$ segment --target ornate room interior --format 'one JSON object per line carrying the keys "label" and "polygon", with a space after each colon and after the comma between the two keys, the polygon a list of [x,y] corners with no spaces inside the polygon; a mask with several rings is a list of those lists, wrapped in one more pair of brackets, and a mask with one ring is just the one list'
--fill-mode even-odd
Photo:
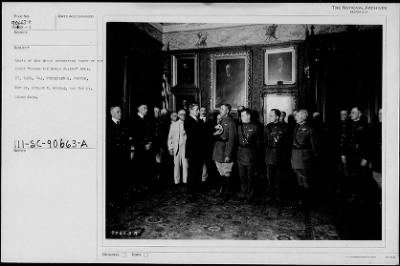
{"label": "ornate room interior", "polygon": [[[227,100],[232,104],[234,117],[238,107],[243,106],[255,111],[259,124],[267,125],[269,109],[277,108],[291,115],[294,110],[307,109],[311,114],[318,112],[326,125],[334,125],[339,118],[340,111],[358,106],[369,123],[374,123],[382,103],[382,26],[376,25],[233,24],[199,23],[162,23],[108,22],[107,26],[106,77],[106,116],[109,117],[109,108],[120,104],[122,111],[122,119],[130,123],[137,112],[137,106],[145,102],[151,111],[155,107],[173,112],[185,108],[185,104],[198,103],[212,112]],[[251,205],[242,203],[234,198],[226,205],[218,205],[211,192],[194,204],[173,190],[136,196],[129,200],[133,203],[108,215],[106,234],[107,238],[148,239],[225,239],[306,240],[381,239],[381,205],[363,209],[353,205],[337,205],[334,198],[327,199],[324,190],[319,191],[311,216],[305,216],[290,204],[294,192],[288,179],[287,204],[282,213],[275,206],[265,207],[262,195]],[[236,88],[228,98],[220,80],[230,70],[237,79],[231,87]],[[286,76],[278,77],[279,60],[284,60],[286,67]],[[382,181],[380,173],[374,172],[374,179],[379,189]],[[258,180],[261,188],[266,186],[264,178]]]}
{"label": "ornate room interior", "polygon": [[[194,100],[209,109],[217,107],[213,101],[213,58],[220,56],[228,57],[237,54],[245,54],[247,58],[247,97],[243,101],[243,105],[259,112],[261,121],[264,121],[264,110],[274,108],[265,106],[266,100],[269,96],[289,96],[291,105],[288,110],[303,108],[322,114],[324,122],[335,119],[341,108],[350,108],[355,104],[360,106],[370,122],[381,106],[382,94],[382,26],[366,25],[267,25],[180,23],[107,23],[107,30],[107,86],[113,89],[107,91],[107,103],[121,102],[126,115],[132,113],[139,98],[144,99],[151,106],[162,106],[162,76],[166,74],[175,102],[170,105],[170,110],[179,109],[182,99]],[[268,50],[287,48],[292,47],[295,51],[295,63],[296,81],[291,84],[279,84],[267,85],[265,81],[265,55]],[[195,81],[191,84],[174,84],[174,59],[184,56],[195,57],[196,65]]]}

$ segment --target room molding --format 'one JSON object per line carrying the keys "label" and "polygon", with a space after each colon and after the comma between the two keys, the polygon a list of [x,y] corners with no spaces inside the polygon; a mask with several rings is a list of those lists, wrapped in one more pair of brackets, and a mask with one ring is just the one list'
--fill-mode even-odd
{"label": "room molding", "polygon": [[210,30],[211,29],[222,29],[238,27],[246,26],[250,26],[259,25],[257,24],[247,24],[239,23],[235,24],[229,23],[181,23],[183,24],[169,25],[160,25],[162,28],[162,32],[165,33],[183,32],[188,31]]}

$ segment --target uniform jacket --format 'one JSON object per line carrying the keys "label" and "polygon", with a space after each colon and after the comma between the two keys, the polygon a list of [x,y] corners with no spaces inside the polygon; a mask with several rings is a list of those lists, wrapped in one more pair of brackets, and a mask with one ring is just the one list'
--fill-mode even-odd
{"label": "uniform jacket", "polygon": [[265,127],[264,132],[265,132],[264,137],[265,144],[266,148],[265,161],[267,165],[278,165],[283,164],[283,162],[286,150],[287,140],[288,142],[287,133],[287,126],[280,122],[276,123],[270,123]]}
{"label": "uniform jacket", "polygon": [[178,153],[180,149],[185,149],[187,136],[186,137],[186,133],[184,129],[184,122],[181,120],[179,120],[175,122],[172,122],[170,128],[168,136],[168,148],[169,150],[173,150],[175,157]]}
{"label": "uniform jacket", "polygon": [[204,159],[204,132],[204,125],[203,121],[199,119],[195,120],[192,116],[188,115],[184,123],[184,128],[187,136],[186,145],[186,151],[185,155],[187,159],[190,159],[199,161]]}
{"label": "uniform jacket", "polygon": [[237,140],[237,131],[236,124],[230,116],[227,116],[222,119],[220,124],[223,128],[223,133],[217,137],[214,145],[213,154],[213,160],[220,162],[224,162],[225,158],[229,157],[231,161],[233,161],[236,150],[235,151]]}
{"label": "uniform jacket", "polygon": [[238,137],[238,148],[237,153],[236,160],[239,164],[246,165],[255,165],[258,161],[258,157],[261,145],[261,134],[258,125],[250,122],[251,123],[241,123],[238,127],[237,133]]}
{"label": "uniform jacket", "polygon": [[348,155],[351,159],[359,161],[355,163],[359,164],[362,159],[369,161],[371,160],[371,148],[373,147],[373,143],[372,139],[370,135],[370,130],[367,123],[360,120],[356,121],[352,121],[350,125],[348,144]]}
{"label": "uniform jacket", "polygon": [[293,134],[293,138],[292,153],[291,162],[293,169],[309,169],[315,167],[315,160],[317,156],[317,148],[316,137],[313,127],[307,123],[301,125],[297,124]]}

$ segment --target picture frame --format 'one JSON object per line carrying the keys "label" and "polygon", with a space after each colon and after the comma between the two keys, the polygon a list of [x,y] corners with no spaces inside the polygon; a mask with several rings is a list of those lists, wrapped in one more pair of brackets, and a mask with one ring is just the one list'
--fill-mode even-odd
{"label": "picture frame", "polygon": [[180,54],[178,55],[172,55],[172,67],[173,71],[172,80],[172,87],[197,88],[198,86],[198,54]]}
{"label": "picture frame", "polygon": [[251,58],[248,51],[240,51],[238,52],[225,52],[213,54],[210,57],[211,71],[211,108],[215,109],[225,102],[231,105],[233,110],[235,110],[240,106],[248,107],[248,94],[250,85],[251,73],[250,74]]}
{"label": "picture frame", "polygon": [[[192,89],[178,90],[174,89],[172,95],[173,95],[172,100],[173,98],[172,106],[173,111],[178,111],[181,109],[187,109],[189,105],[193,103],[197,103],[201,105],[201,98],[197,89]],[[184,101],[186,102],[186,106],[185,107]]]}
{"label": "picture frame", "polygon": [[296,83],[296,49],[292,46],[293,47],[276,48],[266,49],[265,52],[264,65],[265,75],[264,84],[267,85],[292,85]]}

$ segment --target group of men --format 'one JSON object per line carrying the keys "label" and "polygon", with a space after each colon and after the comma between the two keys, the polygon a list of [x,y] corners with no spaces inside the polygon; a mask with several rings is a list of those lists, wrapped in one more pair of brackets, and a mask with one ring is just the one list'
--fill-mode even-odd
{"label": "group of men", "polygon": [[[172,183],[178,186],[184,186],[192,201],[200,194],[208,189],[210,175],[219,177],[216,183],[217,194],[224,203],[232,193],[232,174],[238,172],[240,183],[239,198],[245,201],[253,201],[256,190],[256,176],[260,174],[260,165],[266,166],[266,174],[269,186],[268,193],[269,202],[275,202],[280,206],[282,202],[281,193],[285,178],[290,172],[295,173],[297,181],[297,197],[304,207],[310,202],[310,177],[317,174],[320,154],[325,152],[319,146],[320,135],[318,126],[310,121],[307,110],[303,109],[293,112],[294,123],[284,121],[285,113],[275,109],[269,110],[269,123],[264,127],[255,121],[252,111],[244,107],[238,108],[238,118],[234,119],[231,115],[232,107],[228,104],[222,104],[214,120],[212,114],[207,114],[207,109],[194,103],[184,109],[168,114],[167,110],[154,109],[154,119],[148,119],[146,104],[138,105],[138,112],[130,126],[121,126],[121,108],[117,106],[111,107],[111,119],[107,134],[107,195],[109,204],[116,206],[122,203],[126,196],[126,192],[150,189],[156,185]],[[371,136],[371,129],[362,118],[359,107],[354,107],[350,114],[350,121],[346,110],[341,111],[341,123],[336,134],[335,145],[337,149],[332,149],[330,158],[337,158],[337,174],[347,176],[346,189],[352,193],[364,193],[360,189],[360,184],[365,176],[369,174],[373,153],[368,142]],[[318,113],[313,115],[316,122]]]}

